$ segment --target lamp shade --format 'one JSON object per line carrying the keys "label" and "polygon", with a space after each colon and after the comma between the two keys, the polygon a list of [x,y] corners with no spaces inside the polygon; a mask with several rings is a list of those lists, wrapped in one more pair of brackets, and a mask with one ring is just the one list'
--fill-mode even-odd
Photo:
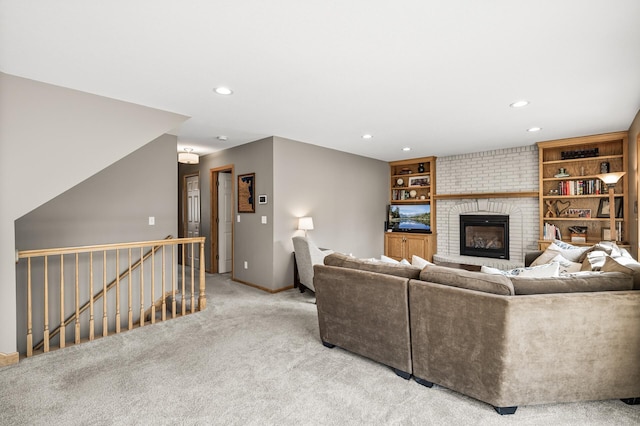
{"label": "lamp shade", "polygon": [[613,172],[615,173],[598,174],[597,177],[603,181],[607,186],[612,186],[616,184],[625,174],[625,172]]}
{"label": "lamp shade", "polygon": [[301,217],[300,219],[299,217],[298,229],[301,230],[307,231],[308,230],[312,230],[314,229],[312,217]]}
{"label": "lamp shade", "polygon": [[199,164],[199,158],[198,154],[193,153],[191,149],[188,148],[183,152],[178,153],[178,161],[179,163],[190,164]]}

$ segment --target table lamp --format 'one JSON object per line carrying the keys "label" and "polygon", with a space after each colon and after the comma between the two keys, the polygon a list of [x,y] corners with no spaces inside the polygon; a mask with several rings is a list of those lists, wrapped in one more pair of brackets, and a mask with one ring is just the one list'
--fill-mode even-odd
{"label": "table lamp", "polygon": [[300,217],[299,220],[298,226],[298,230],[304,230],[305,232],[305,239],[307,236],[307,232],[308,230],[312,230],[314,229],[312,217]]}

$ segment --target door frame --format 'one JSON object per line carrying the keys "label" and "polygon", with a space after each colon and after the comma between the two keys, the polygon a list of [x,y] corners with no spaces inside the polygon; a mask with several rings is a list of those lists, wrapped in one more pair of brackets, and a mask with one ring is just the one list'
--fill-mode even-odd
{"label": "door frame", "polygon": [[[218,273],[219,269],[218,260],[219,256],[218,231],[219,226],[218,197],[218,188],[219,182],[218,178],[220,173],[226,173],[230,172],[231,176],[231,205],[232,213],[235,200],[235,178],[234,165],[231,164],[210,169],[210,209],[211,213],[210,222],[210,268],[209,273]],[[231,233],[232,233],[231,246],[231,255],[232,259],[231,272],[231,276],[234,277],[234,232],[235,220],[232,220]]]}

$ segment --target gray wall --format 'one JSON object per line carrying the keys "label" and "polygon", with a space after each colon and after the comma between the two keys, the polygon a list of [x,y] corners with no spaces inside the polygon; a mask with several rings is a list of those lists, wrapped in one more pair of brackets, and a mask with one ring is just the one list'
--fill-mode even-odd
{"label": "gray wall", "polygon": [[291,285],[293,280],[292,240],[293,235],[303,235],[303,231],[297,231],[298,217],[312,216],[315,230],[308,231],[308,236],[319,246],[360,257],[379,257],[384,251],[384,224],[389,196],[388,190],[389,170],[388,163],[343,152],[277,137],[274,140],[274,231],[273,241],[274,263],[274,288],[280,288]]}
{"label": "gray wall", "polygon": [[[211,230],[210,169],[228,165],[235,166],[234,218],[237,218],[237,175],[256,172],[256,195],[263,194],[268,195],[268,205],[256,205],[256,214],[240,214],[241,222],[234,222],[234,278],[270,290],[283,289],[293,284],[293,247],[290,238],[302,232],[297,230],[297,218],[306,215],[313,216],[315,229],[308,234],[318,245],[362,257],[380,256],[383,252],[383,228],[388,200],[388,163],[278,137],[273,137],[201,157],[200,166],[202,205],[202,235],[209,238]],[[210,251],[207,243],[206,260],[209,268]],[[261,224],[261,216],[267,216],[267,224]],[[246,259],[250,269],[244,270],[243,264]]]}
{"label": "gray wall", "polygon": [[639,110],[630,126],[628,138],[629,149],[628,166],[628,182],[630,214],[629,222],[629,230],[631,250],[634,258],[638,259],[639,237],[638,212],[635,206],[638,201],[638,170],[639,162],[638,157],[640,154],[638,151],[638,143],[640,140],[640,112]]}
{"label": "gray wall", "polygon": [[[177,236],[177,170],[176,151],[177,137],[169,135],[160,137],[36,209],[16,221],[16,247],[21,250],[62,247],[162,239],[169,235]],[[18,346],[20,353],[25,351],[26,317],[25,261],[21,261],[18,267],[17,307],[18,317]],[[59,324],[58,304],[52,301],[59,300],[59,289],[55,285],[50,290],[50,322]],[[37,341],[41,337],[42,311],[36,308],[34,315],[34,334]],[[66,313],[73,310],[74,294],[70,283],[66,290]],[[34,306],[42,306],[42,293],[34,290],[33,299]],[[102,270],[96,270],[97,288],[102,286]],[[54,271],[58,259],[51,259],[50,276],[57,276]],[[81,304],[88,300],[88,292],[83,290]],[[115,269],[108,271],[108,282],[115,276]],[[155,226],[148,225],[149,216],[155,216]],[[66,274],[73,274],[69,267],[65,264]],[[71,339],[72,327],[66,331]],[[74,278],[70,277],[67,282],[72,283]],[[101,318],[99,311],[95,318]],[[34,287],[39,288],[34,279]],[[158,289],[157,298],[162,293]],[[101,303],[95,309],[101,309]],[[88,268],[81,266],[83,271]],[[96,321],[99,328],[101,323]]]}
{"label": "gray wall", "polygon": [[[235,174],[232,178],[234,189],[233,200],[234,222],[234,252],[233,275],[235,279],[269,289],[274,289],[273,280],[273,254],[272,245],[273,225],[272,202],[264,205],[255,204],[256,213],[237,213],[237,176],[248,173],[255,173],[256,194],[267,194],[270,199],[273,192],[273,137],[261,140],[204,156],[200,160],[201,210],[201,235],[207,238],[205,253],[206,266],[210,271],[211,243],[211,214],[210,169],[233,164]],[[261,216],[267,216],[267,224],[261,224]],[[242,268],[244,261],[248,262],[249,269]],[[242,221],[237,222],[238,215]]]}
{"label": "gray wall", "polygon": [[[0,310],[0,352],[11,353],[16,349],[16,331],[15,220],[168,131],[177,127],[186,117],[180,115],[0,73]],[[17,161],[11,153],[15,151],[27,157],[28,161]]]}

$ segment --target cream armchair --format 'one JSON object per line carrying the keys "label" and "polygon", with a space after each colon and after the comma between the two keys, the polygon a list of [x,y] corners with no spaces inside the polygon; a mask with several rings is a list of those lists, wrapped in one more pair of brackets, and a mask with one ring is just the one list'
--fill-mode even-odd
{"label": "cream armchair", "polygon": [[314,277],[313,265],[318,264],[323,264],[324,257],[332,253],[332,250],[318,248],[312,241],[305,237],[299,236],[292,237],[294,247],[295,259],[299,281],[296,283],[299,287],[301,292],[304,292],[307,288],[315,293],[315,289],[313,283],[313,275]]}

